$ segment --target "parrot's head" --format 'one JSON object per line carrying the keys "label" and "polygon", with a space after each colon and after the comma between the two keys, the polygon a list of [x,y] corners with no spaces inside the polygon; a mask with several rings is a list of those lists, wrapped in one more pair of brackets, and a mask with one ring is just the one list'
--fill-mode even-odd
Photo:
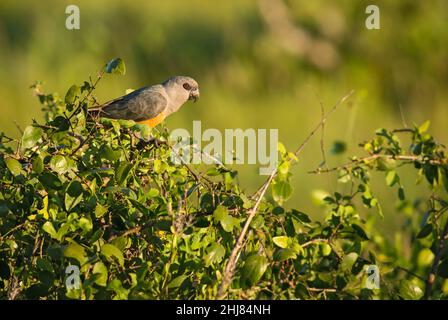
{"label": "parrot's head", "polygon": [[193,78],[185,76],[174,76],[165,81],[163,84],[170,92],[173,89],[181,96],[185,98],[185,100],[194,100],[195,103],[199,99],[200,95],[198,84]]}

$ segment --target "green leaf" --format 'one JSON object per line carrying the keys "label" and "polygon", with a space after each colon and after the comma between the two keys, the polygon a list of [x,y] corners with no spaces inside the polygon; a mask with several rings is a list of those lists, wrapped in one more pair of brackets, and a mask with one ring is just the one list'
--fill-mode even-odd
{"label": "green leaf", "polygon": [[287,151],[286,150],[285,146],[280,142],[278,142],[277,148],[281,155],[282,153],[282,155],[286,154]]}
{"label": "green leaf", "polygon": [[145,140],[146,140],[150,139],[151,135],[152,129],[151,127],[145,124],[136,124],[132,127],[132,131],[133,131],[140,134],[140,137]]}
{"label": "green leaf", "polygon": [[307,214],[303,212],[298,211],[294,209],[292,209],[291,212],[291,216],[296,220],[299,222],[306,223],[310,223],[311,221],[311,220]]}
{"label": "green leaf", "polygon": [[100,286],[104,286],[103,287],[107,286],[108,275],[108,271],[106,266],[105,266],[103,262],[100,261],[96,263],[95,264],[93,268],[93,273],[94,275],[98,275],[95,280],[95,283]]}
{"label": "green leaf", "polygon": [[422,134],[427,131],[430,125],[430,121],[428,120],[423,123],[423,124],[418,127],[418,131],[421,135]]}
{"label": "green leaf", "polygon": [[42,229],[46,232],[54,239],[58,239],[58,235],[53,225],[50,221],[48,221],[43,224]]}
{"label": "green leaf", "polygon": [[70,127],[70,122],[66,117],[62,116],[57,116],[54,120],[50,122],[51,125],[58,128],[59,131],[67,131]]}
{"label": "green leaf", "polygon": [[29,126],[25,128],[22,138],[21,145],[23,149],[31,148],[35,146],[41,140],[42,136],[42,131],[39,127]]}
{"label": "green leaf", "polygon": [[204,260],[207,267],[215,263],[219,263],[223,259],[225,252],[225,248],[220,244],[216,242],[212,242],[211,245],[207,247],[206,251],[206,255],[204,256]]}
{"label": "green leaf", "polygon": [[369,239],[363,228],[356,224],[352,224],[351,226],[355,231],[356,233],[361,239],[365,240],[369,240]]}
{"label": "green leaf", "polygon": [[105,67],[105,71],[108,73],[117,73],[123,75],[126,73],[126,68],[124,62],[121,58],[116,58],[107,63]]}
{"label": "green leaf", "polygon": [[21,175],[25,175],[25,171],[23,170],[22,166],[19,161],[13,158],[6,158],[5,161],[7,167],[10,172],[15,176]]}
{"label": "green leaf", "polygon": [[36,265],[39,270],[46,271],[54,273],[54,269],[52,263],[47,259],[38,257]]}
{"label": "green leaf", "polygon": [[75,180],[70,183],[65,193],[65,206],[67,211],[71,211],[74,207],[82,201],[83,195],[83,190],[82,186],[80,182]]}
{"label": "green leaf", "polygon": [[42,158],[39,156],[38,156],[33,160],[32,164],[32,168],[34,172],[39,174],[43,172],[44,168],[44,164]]}
{"label": "green leaf", "polygon": [[421,239],[426,237],[431,233],[433,229],[433,226],[430,222],[423,227],[417,235],[417,239]]}
{"label": "green leaf", "polygon": [[56,175],[48,172],[43,174],[38,178],[39,180],[46,189],[52,189],[57,190],[61,189],[62,185],[62,183]]}
{"label": "green leaf", "polygon": [[400,287],[399,289],[400,295],[403,299],[410,300],[418,300],[423,296],[423,292],[421,288],[417,285],[411,281],[404,279],[400,281]]}
{"label": "green leaf", "polygon": [[239,223],[239,220],[235,218],[230,215],[227,215],[220,221],[221,225],[226,232],[232,232],[234,227]]}
{"label": "green leaf", "polygon": [[386,183],[388,186],[392,186],[399,181],[397,173],[395,170],[390,170],[392,171],[388,171],[386,175]]}
{"label": "green leaf", "polygon": [[296,259],[297,257],[297,253],[296,251],[292,249],[287,248],[285,249],[280,249],[275,252],[274,257],[275,260],[281,262],[290,259]]}
{"label": "green leaf", "polygon": [[104,244],[101,248],[101,254],[102,254],[107,258],[115,257],[118,261],[121,267],[125,266],[124,265],[124,258],[122,252],[115,246],[111,244]]}
{"label": "green leaf", "polygon": [[253,254],[248,257],[245,261],[242,271],[242,276],[243,280],[252,285],[256,284],[261,278],[265,272],[269,264],[266,257],[262,256],[258,254]]}
{"label": "green leaf", "polygon": [[342,141],[336,140],[338,141],[334,141],[331,147],[330,152],[335,155],[340,154],[345,152],[347,148],[346,145],[347,144],[343,141]]}
{"label": "green leaf", "polygon": [[277,181],[272,187],[272,195],[275,201],[280,205],[282,205],[284,201],[288,200],[291,196],[293,191],[293,189],[289,182],[285,181]]}
{"label": "green leaf", "polygon": [[186,275],[180,275],[175,278],[169,283],[167,287],[170,289],[176,288],[181,286],[181,284],[189,277]]}
{"label": "green leaf", "polygon": [[53,156],[50,161],[50,168],[54,171],[60,174],[62,174],[68,171],[68,163],[65,157],[61,155],[55,155],[57,156]]}
{"label": "green leaf", "polygon": [[424,248],[418,253],[417,260],[417,265],[422,268],[426,267],[432,264],[433,261],[435,256],[433,252],[428,248]]}
{"label": "green leaf", "polygon": [[404,189],[401,185],[398,190],[398,196],[401,201],[405,200],[405,194]]}
{"label": "green leaf", "polygon": [[321,252],[321,253],[323,256],[327,256],[331,254],[332,250],[331,246],[327,243],[320,243],[319,245]]}
{"label": "green leaf", "polygon": [[448,257],[445,257],[445,258],[439,266],[438,265],[438,270],[437,275],[443,278],[448,279]]}
{"label": "green leaf", "polygon": [[214,211],[213,215],[215,220],[216,221],[220,223],[223,228],[226,232],[231,232],[235,226],[239,223],[239,220],[231,216],[228,212],[227,208],[223,206],[218,206]]}
{"label": "green leaf", "polygon": [[74,103],[76,99],[77,96],[80,95],[81,91],[80,87],[76,85],[72,85],[68,90],[65,96],[65,103],[70,104]]}
{"label": "green leaf", "polygon": [[95,217],[98,218],[102,217],[104,214],[108,212],[108,208],[100,204],[97,204],[95,208],[94,214],[95,212]]}
{"label": "green leaf", "polygon": [[221,205],[220,205],[214,210],[213,214],[213,218],[214,216],[215,221],[219,222],[223,220],[227,215],[228,217],[228,211],[226,207]]}
{"label": "green leaf", "polygon": [[102,145],[99,152],[101,157],[101,158],[106,159],[110,161],[114,162],[119,159],[120,159],[121,155],[121,152],[118,150],[113,150],[109,145],[105,144],[103,145]]}
{"label": "green leaf", "polygon": [[69,245],[68,245],[64,251],[64,256],[69,258],[73,258],[77,260],[80,264],[82,266],[88,260],[84,247],[83,247],[75,242],[73,242]]}
{"label": "green leaf", "polygon": [[120,185],[124,185],[132,168],[132,164],[131,164],[127,162],[122,162],[116,167],[115,174],[115,178],[118,184]]}
{"label": "green leaf", "polygon": [[286,248],[288,245],[288,239],[290,239],[286,236],[276,236],[278,237],[273,237],[273,241],[278,247],[282,248]]}
{"label": "green leaf", "polygon": [[358,258],[358,254],[355,252],[351,252],[343,257],[342,261],[340,266],[343,271],[350,271]]}
{"label": "green leaf", "polygon": [[151,188],[147,193],[147,197],[150,198],[154,198],[158,196],[159,196],[160,193],[158,189],[154,188]]}

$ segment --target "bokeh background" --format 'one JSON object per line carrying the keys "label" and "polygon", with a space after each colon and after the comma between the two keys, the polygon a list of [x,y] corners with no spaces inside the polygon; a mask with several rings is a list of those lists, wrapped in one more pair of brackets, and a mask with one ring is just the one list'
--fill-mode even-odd
{"label": "bokeh background", "polygon": [[[40,106],[28,87],[37,80],[43,81],[45,92],[58,92],[62,97],[72,84],[81,84],[90,75],[94,76],[105,63],[115,57],[123,58],[127,67],[127,75],[106,77],[100,84],[96,94],[101,102],[121,95],[128,89],[160,82],[172,75],[189,75],[197,79],[201,88],[201,100],[195,104],[188,104],[179,112],[168,119],[167,126],[172,129],[182,127],[191,130],[193,120],[201,120],[203,128],[279,128],[279,139],[292,151],[321,119],[321,104],[327,110],[353,88],[356,94],[326,123],[324,135],[327,165],[332,166],[345,161],[349,155],[362,153],[357,144],[371,137],[375,129],[382,127],[397,128],[431,120],[431,131],[441,142],[448,143],[447,119],[448,83],[448,0],[414,1],[374,1],[381,11],[381,30],[367,30],[365,26],[366,8],[372,1],[346,0],[264,0],[218,1],[193,0],[185,1],[48,0],[42,1],[20,0],[1,0],[0,9],[0,130],[14,137],[20,136],[16,126],[24,127],[34,118],[40,119]],[[286,204],[318,216],[322,214],[313,201],[319,191],[340,190],[333,175],[311,175],[307,173],[322,163],[319,134],[309,145],[294,169],[294,197]],[[395,210],[395,195],[379,176],[374,189],[385,205],[385,220],[381,222],[391,231],[400,217]],[[238,166],[240,184],[249,191],[255,190],[265,178],[258,175],[258,166]],[[81,15],[81,30],[67,30],[65,8],[71,4],[79,5]],[[428,193],[425,187],[414,186],[415,172],[405,173],[403,179],[412,186],[405,191],[410,196]],[[336,141],[343,141],[348,149],[343,154],[330,152]]]}

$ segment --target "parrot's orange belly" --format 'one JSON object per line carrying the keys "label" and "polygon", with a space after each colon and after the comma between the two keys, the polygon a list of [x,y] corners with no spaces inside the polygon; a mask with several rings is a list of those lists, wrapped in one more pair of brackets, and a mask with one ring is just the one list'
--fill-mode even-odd
{"label": "parrot's orange belly", "polygon": [[154,127],[161,123],[165,118],[166,117],[164,111],[157,116],[153,118],[138,122],[140,124],[145,124],[151,127]]}

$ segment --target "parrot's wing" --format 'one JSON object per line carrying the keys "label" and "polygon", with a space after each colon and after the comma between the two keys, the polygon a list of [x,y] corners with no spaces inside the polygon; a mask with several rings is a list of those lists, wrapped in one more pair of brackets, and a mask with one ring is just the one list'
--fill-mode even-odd
{"label": "parrot's wing", "polygon": [[124,119],[128,120],[141,121],[153,118],[159,115],[167,108],[167,100],[159,90],[150,87],[146,87],[134,91],[126,95],[111,101],[102,106],[101,110],[101,114],[106,117],[117,119]]}

